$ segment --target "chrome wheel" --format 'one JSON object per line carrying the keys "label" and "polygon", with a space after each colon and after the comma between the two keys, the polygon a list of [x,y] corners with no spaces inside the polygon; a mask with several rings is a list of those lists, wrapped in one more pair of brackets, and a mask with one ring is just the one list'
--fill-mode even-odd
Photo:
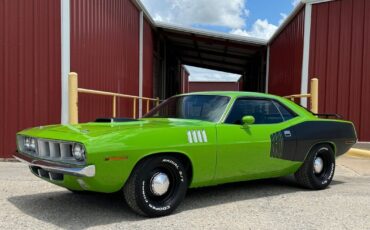
{"label": "chrome wheel", "polygon": [[316,174],[320,174],[322,171],[324,166],[324,162],[322,158],[320,157],[315,157],[313,166],[314,170],[314,171]]}
{"label": "chrome wheel", "polygon": [[157,196],[161,196],[165,194],[168,190],[170,185],[170,181],[168,176],[167,175],[167,174],[161,172],[157,172],[151,179],[150,184],[150,188],[152,193]]}

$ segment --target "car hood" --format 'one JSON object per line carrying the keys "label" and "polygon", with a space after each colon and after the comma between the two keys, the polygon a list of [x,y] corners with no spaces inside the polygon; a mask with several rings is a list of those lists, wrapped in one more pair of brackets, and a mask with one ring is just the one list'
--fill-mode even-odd
{"label": "car hood", "polygon": [[72,140],[77,138],[82,139],[86,138],[88,139],[108,134],[119,132],[127,132],[131,133],[134,132],[147,131],[153,129],[166,128],[164,129],[180,127],[198,128],[204,126],[208,126],[215,123],[197,120],[182,119],[162,118],[145,118],[139,120],[120,122],[105,123],[95,122],[85,123],[74,125],[58,125],[42,126],[22,131],[19,134],[29,135],[41,138],[67,140],[71,139]]}

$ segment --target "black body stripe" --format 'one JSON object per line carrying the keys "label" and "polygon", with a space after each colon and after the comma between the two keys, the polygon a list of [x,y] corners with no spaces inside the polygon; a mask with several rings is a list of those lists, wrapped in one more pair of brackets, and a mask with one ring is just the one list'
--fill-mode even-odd
{"label": "black body stripe", "polygon": [[287,128],[271,135],[271,146],[270,157],[294,161],[303,161],[310,150],[316,143],[329,142],[335,145],[336,156],[340,156],[349,150],[357,140],[355,129],[351,123],[338,122],[332,121],[307,121]]}

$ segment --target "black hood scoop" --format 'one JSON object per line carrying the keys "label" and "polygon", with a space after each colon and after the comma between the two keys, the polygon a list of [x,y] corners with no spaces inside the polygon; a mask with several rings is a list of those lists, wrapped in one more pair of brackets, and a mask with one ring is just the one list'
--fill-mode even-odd
{"label": "black hood scoop", "polygon": [[108,123],[123,122],[127,122],[138,121],[137,119],[127,118],[97,118],[95,121],[95,122],[100,123]]}

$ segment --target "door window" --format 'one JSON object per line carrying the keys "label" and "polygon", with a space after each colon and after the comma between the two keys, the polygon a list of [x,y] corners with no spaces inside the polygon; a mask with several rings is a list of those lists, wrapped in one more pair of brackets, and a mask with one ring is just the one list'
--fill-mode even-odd
{"label": "door window", "polygon": [[237,99],[234,104],[225,122],[229,124],[241,124],[242,117],[249,115],[255,117],[255,124],[271,124],[283,122],[285,120],[282,115],[282,112],[285,109],[284,113],[287,119],[291,119],[295,115],[293,114],[288,115],[289,111],[280,105],[282,107],[282,111],[279,111],[279,110],[272,100],[258,99]]}

